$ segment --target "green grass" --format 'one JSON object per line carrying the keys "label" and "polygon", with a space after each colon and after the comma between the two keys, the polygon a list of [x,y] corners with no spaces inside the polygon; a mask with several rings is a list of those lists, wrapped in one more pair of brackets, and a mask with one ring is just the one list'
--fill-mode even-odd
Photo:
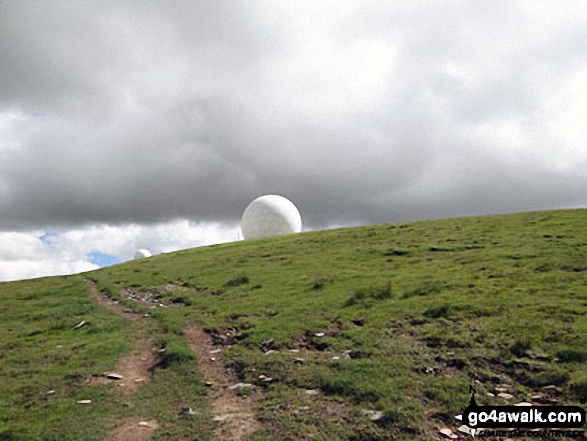
{"label": "green grass", "polygon": [[[222,352],[223,359],[243,382],[254,382],[260,374],[275,378],[258,396],[258,416],[266,424],[251,439],[372,439],[425,440],[435,437],[434,427],[463,410],[469,401],[468,386],[475,382],[483,404],[501,403],[500,398],[484,398],[498,384],[507,384],[519,402],[551,383],[561,390],[561,404],[576,404],[587,398],[587,210],[567,210],[347,228],[212,246],[155,256],[87,273],[101,289],[114,295],[123,289],[157,292],[164,303],[174,301],[183,307],[156,308],[152,317],[161,324],[166,353],[152,380],[126,407],[106,388],[88,388],[75,382],[76,375],[105,371],[128,349],[132,330],[89,299],[82,275],[0,284],[1,308],[0,366],[2,371],[0,433],[19,439],[61,435],[59,427],[67,420],[78,424],[77,439],[97,439],[121,415],[136,413],[140,396],[142,411],[167,423],[157,436],[161,439],[185,434],[202,440],[210,436],[212,427],[194,356],[181,337],[181,331],[194,320],[216,329],[237,328],[237,343]],[[79,417],[80,408],[69,404],[72,398],[94,393],[100,403],[108,396],[112,407],[88,406]],[[193,420],[179,419],[177,410],[187,403],[199,413]],[[64,391],[63,403],[43,395],[47,387]],[[364,409],[383,411],[383,417],[374,423],[362,413]],[[264,355],[259,346],[271,338],[277,351]],[[71,328],[82,319],[90,323],[76,331]],[[182,291],[165,291],[167,283],[182,287]],[[305,389],[320,389],[318,396],[305,395]],[[303,363],[294,363],[294,357],[305,358]],[[56,347],[68,348],[64,356]]]}

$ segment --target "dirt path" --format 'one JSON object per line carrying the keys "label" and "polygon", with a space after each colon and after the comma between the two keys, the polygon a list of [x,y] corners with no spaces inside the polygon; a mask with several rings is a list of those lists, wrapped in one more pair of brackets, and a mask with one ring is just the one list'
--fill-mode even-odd
{"label": "dirt path", "polygon": [[205,332],[201,324],[196,323],[189,326],[182,334],[188,343],[190,349],[196,353],[198,357],[199,367],[207,382],[212,383],[210,396],[214,410],[214,421],[219,421],[220,425],[214,434],[213,439],[224,440],[243,440],[259,428],[259,423],[255,418],[253,410],[253,397],[241,397],[237,395],[237,389],[229,389],[229,386],[236,384],[238,380],[234,378],[225,370],[221,360],[221,354],[215,351],[221,348],[213,346],[210,335]]}
{"label": "dirt path", "polygon": [[[117,390],[123,395],[129,395],[137,391],[143,383],[148,382],[152,375],[152,369],[158,361],[158,353],[153,344],[154,337],[143,337],[136,340],[133,344],[133,349],[117,363],[114,372],[108,372],[98,377],[91,377],[90,384],[114,382],[118,385]],[[123,424],[110,433],[104,441],[146,441],[150,439],[160,425],[156,420],[145,421],[135,418],[130,418],[123,421]],[[106,307],[115,314],[132,322],[152,320],[142,314],[133,312],[100,292],[94,283],[88,281],[88,287],[93,298],[100,304]],[[117,374],[123,378],[117,379],[109,379],[108,374]]]}

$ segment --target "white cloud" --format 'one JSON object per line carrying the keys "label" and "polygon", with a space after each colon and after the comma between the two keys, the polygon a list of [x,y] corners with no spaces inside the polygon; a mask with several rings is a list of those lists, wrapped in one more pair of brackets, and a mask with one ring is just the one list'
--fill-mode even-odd
{"label": "white cloud", "polygon": [[197,224],[184,219],[169,223],[154,225],[124,225],[120,226],[98,225],[64,231],[52,236],[48,243],[41,242],[40,238],[45,232],[36,230],[27,232],[8,232],[0,233],[0,281],[8,281],[54,275],[72,274],[97,269],[97,265],[91,263],[88,254],[95,251],[116,256],[123,261],[132,259],[136,250],[145,247],[155,254],[237,240],[238,230],[234,227],[229,227],[218,224]]}

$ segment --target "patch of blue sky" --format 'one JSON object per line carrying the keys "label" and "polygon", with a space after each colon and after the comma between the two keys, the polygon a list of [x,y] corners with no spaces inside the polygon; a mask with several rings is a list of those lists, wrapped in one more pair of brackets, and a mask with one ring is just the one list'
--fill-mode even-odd
{"label": "patch of blue sky", "polygon": [[93,251],[87,254],[88,259],[89,258],[91,263],[99,266],[100,268],[114,265],[122,262],[120,258],[114,255],[104,253],[97,251]]}
{"label": "patch of blue sky", "polygon": [[39,236],[39,239],[42,243],[50,245],[55,243],[58,237],[59,237],[59,233],[51,231],[46,231],[43,235]]}

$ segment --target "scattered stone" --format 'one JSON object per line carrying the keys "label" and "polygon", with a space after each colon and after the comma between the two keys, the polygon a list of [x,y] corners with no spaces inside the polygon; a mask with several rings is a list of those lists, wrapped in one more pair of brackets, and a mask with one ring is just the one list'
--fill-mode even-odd
{"label": "scattered stone", "polygon": [[297,410],[303,410],[301,411],[308,410],[311,408],[308,406],[301,406],[297,408],[299,409]]}
{"label": "scattered stone", "polygon": [[265,352],[264,355],[266,355],[276,352],[275,350],[269,350]]}
{"label": "scattered stone", "polygon": [[228,387],[229,390],[233,390],[241,388],[250,388],[254,387],[254,385],[249,383],[237,383]]}
{"label": "scattered stone", "polygon": [[164,353],[166,351],[164,347],[163,349],[159,349],[158,352],[160,353]]}
{"label": "scattered stone", "polygon": [[508,393],[502,392],[498,394],[498,397],[500,397],[507,400],[514,398],[512,397],[514,396]]}
{"label": "scattered stone", "polygon": [[149,428],[152,427],[152,423],[144,421],[142,421],[138,423],[138,426],[141,427]]}
{"label": "scattered stone", "polygon": [[298,357],[294,357],[293,362],[296,364],[304,364],[305,362],[306,361],[302,358]]}
{"label": "scattered stone", "polygon": [[218,422],[222,422],[231,417],[229,416],[231,415],[227,414],[225,415],[220,415],[213,417],[213,421]]}
{"label": "scattered stone", "polygon": [[146,313],[142,316],[145,318],[149,318],[151,315],[148,313]]}
{"label": "scattered stone", "polygon": [[542,398],[544,396],[541,394],[534,394],[529,396],[529,398],[532,400],[537,400]]}
{"label": "scattered stone", "polygon": [[260,375],[258,378],[258,380],[264,383],[269,383],[275,380],[272,377],[268,377],[264,375]]}
{"label": "scattered stone", "polygon": [[532,404],[527,402],[521,402],[517,404],[514,405],[517,406],[532,406]]}
{"label": "scattered stone", "polygon": [[453,433],[451,429],[447,428],[438,429],[440,430],[438,431],[444,436],[447,438],[452,439],[457,439],[458,437],[457,435]]}
{"label": "scattered stone", "polygon": [[550,393],[554,393],[556,395],[560,395],[561,393],[560,389],[558,388],[554,385],[543,386],[542,390],[544,390]]}
{"label": "scattered stone", "polygon": [[294,353],[298,353],[301,351],[298,349],[290,349],[289,352]]}
{"label": "scattered stone", "polygon": [[361,412],[365,415],[369,417],[372,421],[377,421],[383,418],[383,412],[375,410],[362,409]]}
{"label": "scattered stone", "polygon": [[210,350],[209,353],[212,354],[216,354],[221,352],[223,350],[221,349],[212,349],[214,350]]}
{"label": "scattered stone", "polygon": [[467,434],[470,434],[470,430],[468,426],[466,425],[461,425],[457,430],[460,432]]}
{"label": "scattered stone", "polygon": [[321,332],[313,334],[317,337],[322,337],[326,334],[322,333],[324,332]]}
{"label": "scattered stone", "polygon": [[212,362],[216,361],[216,358],[214,357],[210,357],[210,361]]}
{"label": "scattered stone", "polygon": [[79,404],[89,404],[93,401],[89,400],[80,400],[76,402]]}
{"label": "scattered stone", "polygon": [[180,411],[180,415],[196,415],[196,412],[190,407],[185,407]]}
{"label": "scattered stone", "polygon": [[106,375],[106,378],[113,380],[119,380],[123,379],[123,376],[115,373],[111,373]]}
{"label": "scattered stone", "polygon": [[365,322],[365,320],[362,316],[361,318],[351,320],[353,321],[351,322],[357,326],[363,326]]}
{"label": "scattered stone", "polygon": [[508,390],[507,388],[503,387],[495,387],[495,390],[499,392],[507,392]]}
{"label": "scattered stone", "polygon": [[74,326],[73,329],[74,330],[76,330],[80,328],[86,324],[86,322],[85,321],[81,321],[81,322]]}
{"label": "scattered stone", "polygon": [[209,381],[207,381],[203,384],[207,387],[212,387],[213,385],[213,383]]}
{"label": "scattered stone", "polygon": [[276,349],[275,343],[274,339],[269,339],[261,343],[261,346],[260,347],[261,351],[266,353],[267,352],[270,350],[272,350]]}
{"label": "scattered stone", "polygon": [[488,392],[485,394],[489,397],[493,397],[496,395],[492,394],[494,393]]}
{"label": "scattered stone", "polygon": [[124,308],[123,311],[125,313],[133,313],[133,309],[129,308]]}
{"label": "scattered stone", "polygon": [[341,358],[337,356],[333,356],[331,359],[331,361],[339,361],[340,359]]}
{"label": "scattered stone", "polygon": [[319,393],[319,389],[314,389],[312,390],[305,390],[305,394],[308,395],[318,395]]}
{"label": "scattered stone", "polygon": [[48,396],[49,395],[55,394],[55,390],[50,390],[46,392]]}

